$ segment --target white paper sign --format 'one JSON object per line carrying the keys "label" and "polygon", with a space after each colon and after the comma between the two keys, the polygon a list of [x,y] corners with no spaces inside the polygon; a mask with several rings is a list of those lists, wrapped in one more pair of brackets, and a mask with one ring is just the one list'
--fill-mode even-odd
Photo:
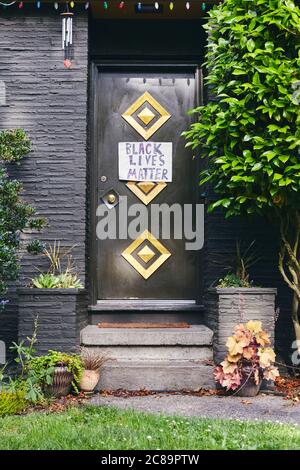
{"label": "white paper sign", "polygon": [[165,182],[172,182],[172,142],[120,142],[118,150],[119,158],[119,179],[129,181],[142,181]]}

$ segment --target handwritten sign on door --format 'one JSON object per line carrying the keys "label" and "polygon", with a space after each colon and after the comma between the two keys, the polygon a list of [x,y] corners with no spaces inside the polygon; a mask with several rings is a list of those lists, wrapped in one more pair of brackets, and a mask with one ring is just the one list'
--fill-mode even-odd
{"label": "handwritten sign on door", "polygon": [[129,181],[142,181],[165,182],[172,182],[172,142],[120,142],[118,147],[119,161],[119,179]]}

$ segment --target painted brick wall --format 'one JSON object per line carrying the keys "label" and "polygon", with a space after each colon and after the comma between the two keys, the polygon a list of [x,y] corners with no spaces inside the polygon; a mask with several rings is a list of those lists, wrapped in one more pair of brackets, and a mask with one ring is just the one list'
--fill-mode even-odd
{"label": "painted brick wall", "polygon": [[[48,243],[58,238],[64,246],[76,245],[74,252],[74,260],[83,281],[85,277],[86,199],[86,160],[88,48],[88,20],[86,12],[77,13],[74,22],[75,61],[73,67],[68,70],[63,68],[63,53],[61,49],[61,20],[58,13],[45,8],[40,12],[34,10],[30,13],[28,4],[23,11],[0,12],[0,82],[4,80],[6,87],[6,107],[0,106],[0,129],[22,127],[26,130],[33,143],[33,150],[15,173],[24,183],[24,197],[28,202],[33,203],[40,213],[48,219],[49,227],[44,230],[40,238]],[[17,326],[16,311],[12,302],[8,311],[0,316],[0,339],[10,342],[15,339]],[[32,275],[33,266],[42,267],[44,260],[24,254],[21,284],[26,284]]]}

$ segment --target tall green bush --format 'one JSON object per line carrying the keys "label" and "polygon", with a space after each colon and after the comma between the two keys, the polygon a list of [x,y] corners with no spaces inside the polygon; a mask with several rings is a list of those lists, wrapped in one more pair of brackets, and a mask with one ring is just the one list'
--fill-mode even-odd
{"label": "tall green bush", "polygon": [[300,326],[298,314],[300,295],[300,259],[299,255],[300,233],[300,71],[300,10],[293,0],[227,0],[210,11],[207,26],[209,41],[207,56],[208,84],[214,99],[207,104],[194,110],[198,119],[185,134],[188,141],[187,145],[198,150],[199,158],[206,158],[206,168],[201,172],[200,184],[211,183],[219,198],[209,206],[210,211],[221,205],[225,210],[226,217],[259,214],[277,223],[281,238],[281,247],[279,255],[279,269],[285,281],[293,292],[292,319],[300,351]]}
{"label": "tall green bush", "polygon": [[[41,229],[45,223],[44,219],[36,217],[36,213],[34,208],[22,200],[22,184],[18,180],[10,178],[7,171],[7,163],[20,164],[21,160],[29,153],[31,146],[30,141],[23,130],[19,129],[17,130],[0,132],[0,308],[4,306],[7,301],[4,297],[6,293],[8,282],[17,280],[19,270],[19,261],[20,233],[27,229]],[[28,248],[30,252],[38,252],[41,248],[38,241],[34,241]]]}

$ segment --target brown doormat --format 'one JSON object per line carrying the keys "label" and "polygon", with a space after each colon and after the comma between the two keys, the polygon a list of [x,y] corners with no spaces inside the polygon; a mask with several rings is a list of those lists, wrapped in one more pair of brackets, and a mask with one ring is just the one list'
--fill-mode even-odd
{"label": "brown doormat", "polygon": [[118,329],[125,328],[140,329],[161,328],[190,328],[189,324],[185,322],[169,323],[158,323],[146,322],[136,323],[132,322],[128,323],[107,323],[103,322],[96,325],[100,328],[120,328]]}

